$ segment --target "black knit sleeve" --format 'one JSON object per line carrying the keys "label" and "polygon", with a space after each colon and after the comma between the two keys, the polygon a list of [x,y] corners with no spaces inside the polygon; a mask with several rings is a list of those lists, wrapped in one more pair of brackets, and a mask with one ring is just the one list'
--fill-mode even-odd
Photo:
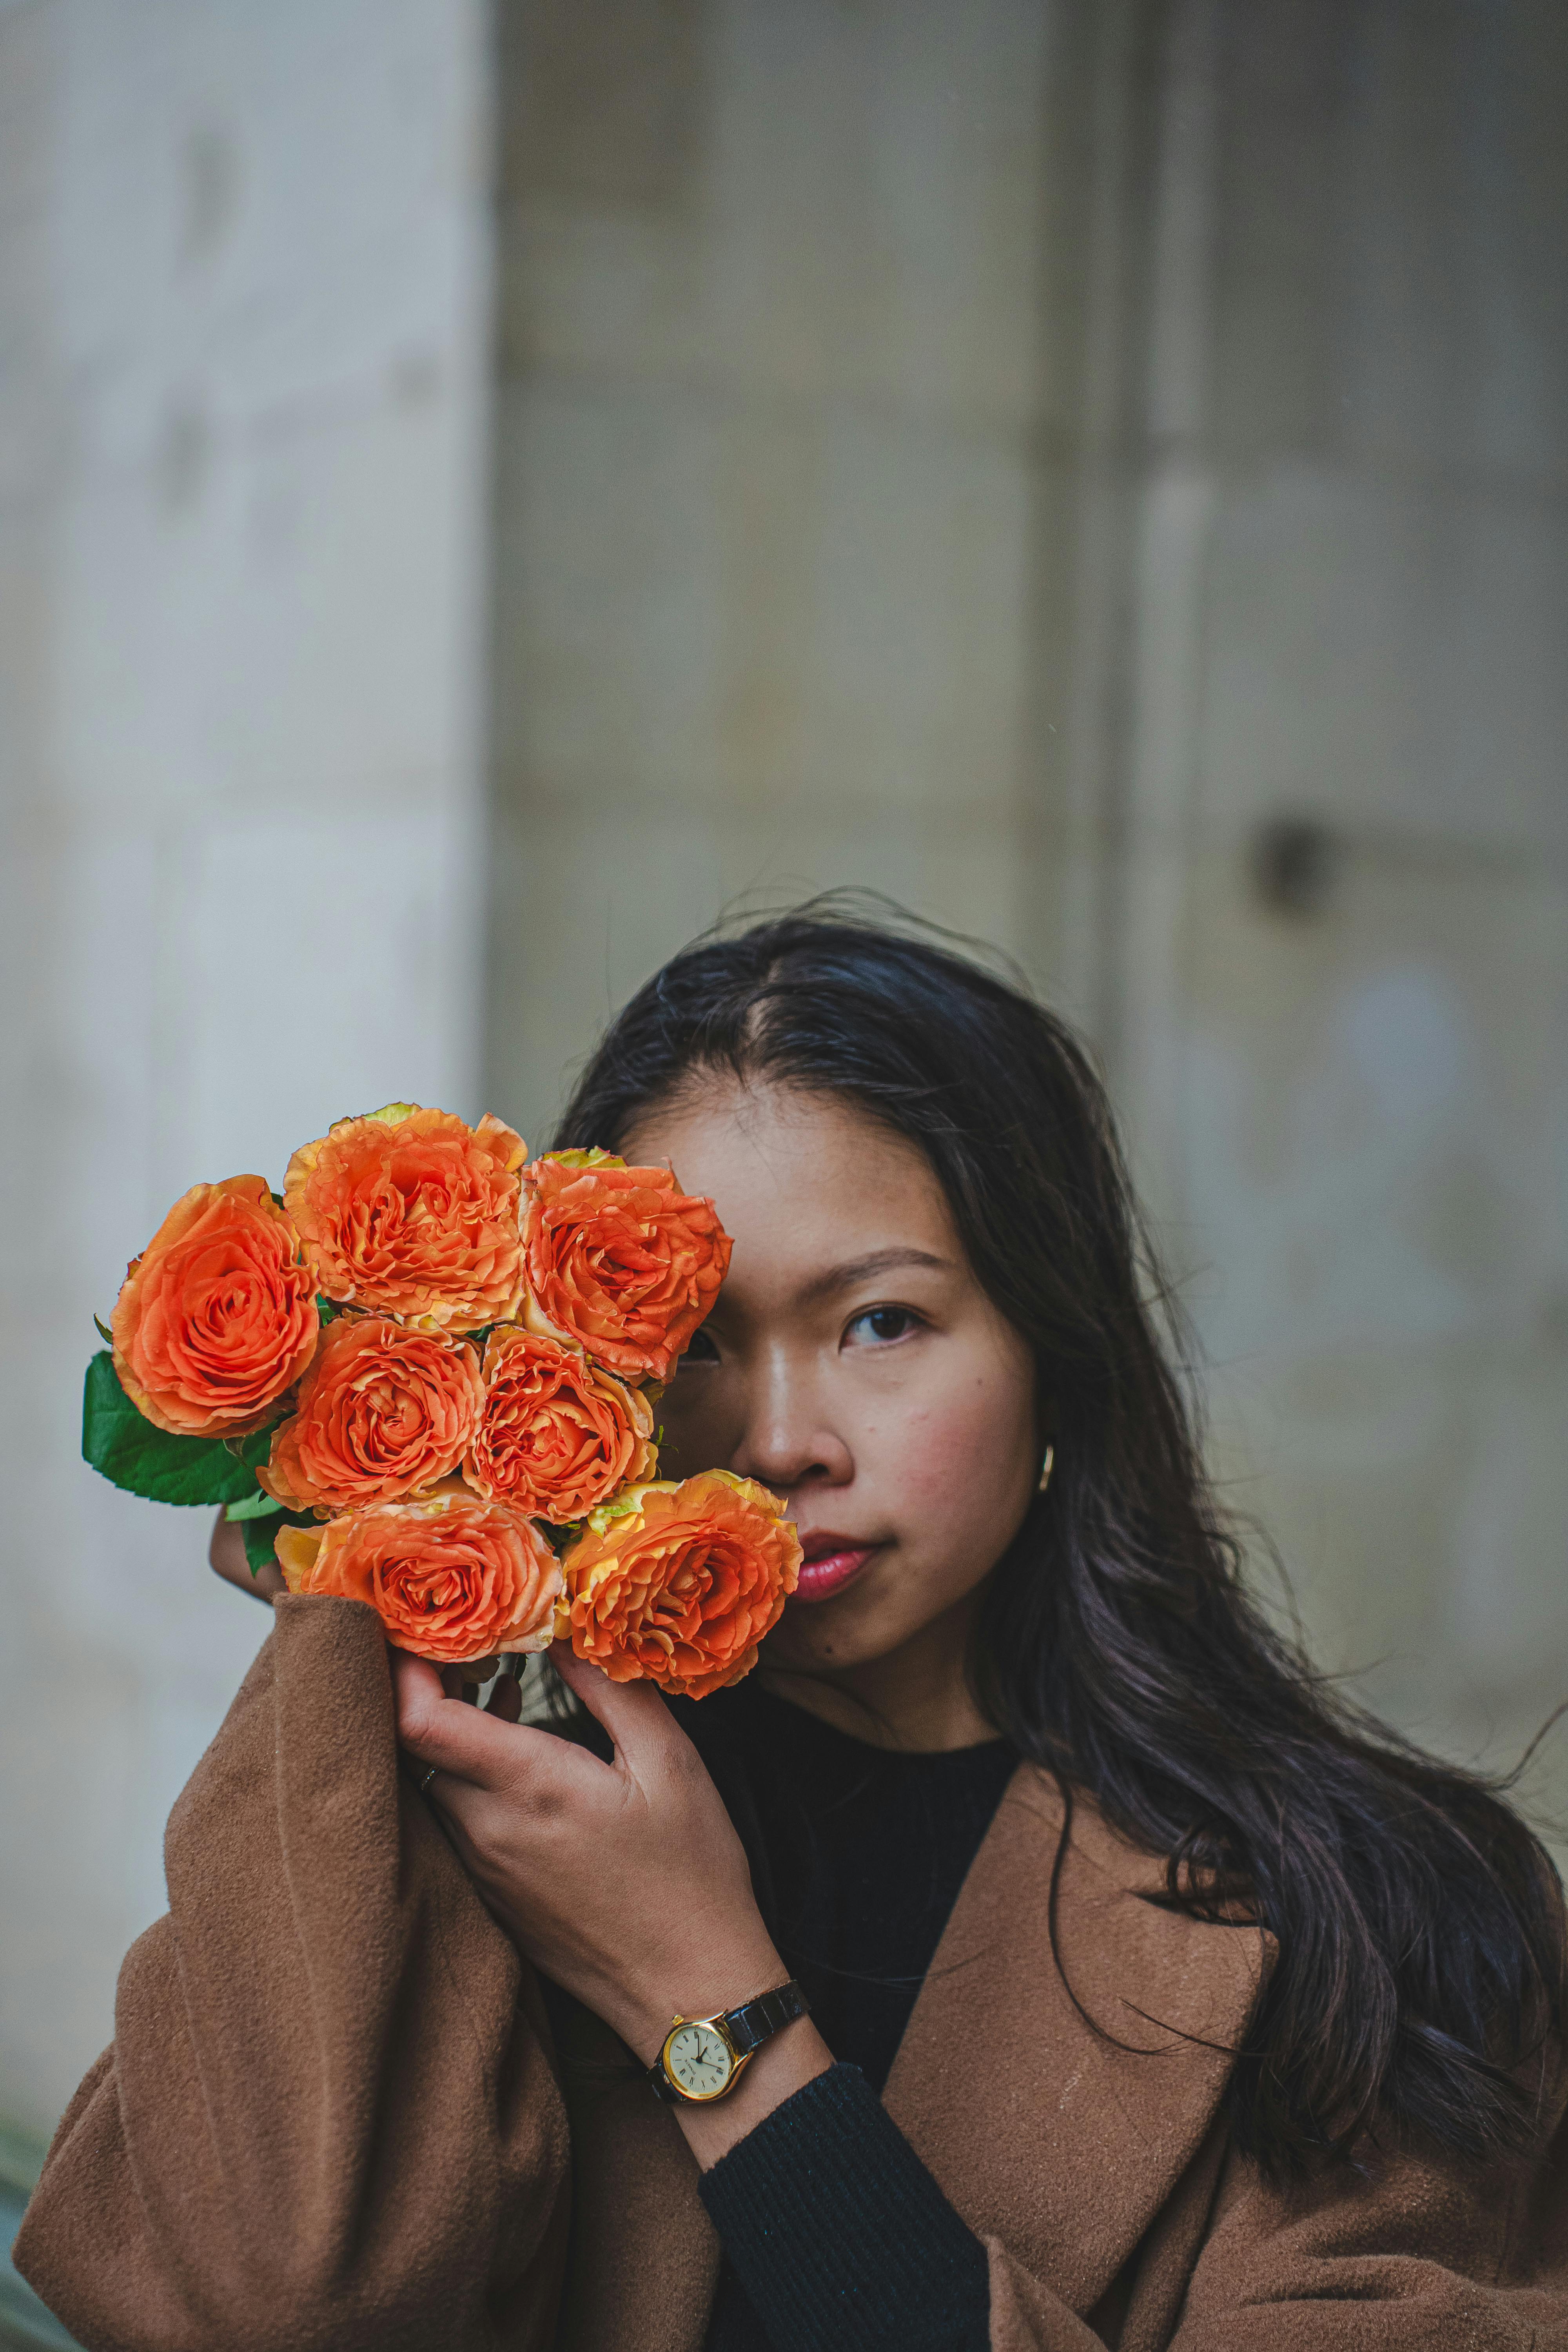
{"label": "black knit sleeve", "polygon": [[986,2255],[885,2111],[858,2068],[840,2063],[784,2101],[702,2178],[701,2195],[741,2284],[777,2352],[984,2352],[990,2337]]}

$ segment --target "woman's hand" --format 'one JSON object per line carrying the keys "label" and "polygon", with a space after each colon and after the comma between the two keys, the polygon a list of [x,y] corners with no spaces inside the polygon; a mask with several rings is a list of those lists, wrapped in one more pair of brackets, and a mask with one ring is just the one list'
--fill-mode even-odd
{"label": "woman's hand", "polygon": [[266,1564],[253,1575],[248,1563],[241,1525],[228,1521],[224,1511],[219,1511],[209,1545],[209,1564],[219,1577],[268,1603],[287,1589],[281,1570],[275,1560]]}
{"label": "woman's hand", "polygon": [[786,1976],[757,1910],[743,1848],[699,1755],[648,1685],[616,1685],[559,1643],[552,1654],[561,1672],[613,1738],[616,1758],[607,1765],[576,1744],[450,1702],[432,1665],[393,1651],[400,1738],[413,1758],[437,1772],[428,1790],[485,1901],[526,1958],[603,2019],[650,2063],[678,2008],[689,2014],[734,2005]]}
{"label": "woman's hand", "polygon": [[[730,2009],[787,1978],[755,1905],[746,1856],[720,1797],[695,1749],[647,1684],[616,1685],[559,1643],[552,1654],[563,1676],[610,1735],[616,1755],[608,1765],[571,1741],[452,1702],[433,1665],[393,1652],[400,1738],[414,1759],[437,1771],[427,1790],[488,1906],[529,1960],[605,2021],[646,2063],[653,2063],[676,2011],[690,2016]],[[809,2022],[784,2029],[773,2063],[767,2044],[733,2094],[712,2108],[677,2108],[701,2161],[710,2162],[773,2106],[832,2062]]]}

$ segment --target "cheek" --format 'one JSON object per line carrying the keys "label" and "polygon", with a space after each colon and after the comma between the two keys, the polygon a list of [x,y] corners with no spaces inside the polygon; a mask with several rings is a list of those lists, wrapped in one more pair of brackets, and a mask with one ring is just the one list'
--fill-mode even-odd
{"label": "cheek", "polygon": [[1035,1438],[1032,1394],[1023,1381],[1005,1370],[986,1369],[954,1381],[931,1404],[912,1403],[868,1438],[882,1475],[925,1527],[980,1528],[1014,1518],[1032,1483]]}

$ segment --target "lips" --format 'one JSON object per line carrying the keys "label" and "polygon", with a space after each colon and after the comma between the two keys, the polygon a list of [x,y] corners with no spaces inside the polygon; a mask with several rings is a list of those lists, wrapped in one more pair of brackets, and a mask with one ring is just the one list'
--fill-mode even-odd
{"label": "lips", "polygon": [[818,1533],[803,1538],[804,1559],[794,1597],[795,1602],[821,1601],[834,1596],[854,1580],[880,1547],[862,1545],[831,1533]]}

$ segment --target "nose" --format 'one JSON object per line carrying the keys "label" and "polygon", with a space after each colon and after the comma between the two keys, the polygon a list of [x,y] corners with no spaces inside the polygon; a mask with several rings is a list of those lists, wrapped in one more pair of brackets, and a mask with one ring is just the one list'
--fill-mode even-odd
{"label": "nose", "polygon": [[813,1486],[844,1486],[852,1481],[855,1467],[852,1448],[827,1412],[818,1386],[804,1368],[793,1366],[781,1355],[762,1367],[749,1396],[743,1430],[731,1462],[731,1469],[787,1496]]}

